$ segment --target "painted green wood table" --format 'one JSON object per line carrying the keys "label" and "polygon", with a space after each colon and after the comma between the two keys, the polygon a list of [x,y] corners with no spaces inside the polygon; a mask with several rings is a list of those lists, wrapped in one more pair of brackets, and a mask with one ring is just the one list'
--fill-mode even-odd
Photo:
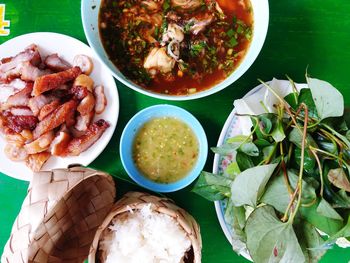
{"label": "painted green wood table", "polygon": [[[188,110],[196,116],[203,125],[208,136],[209,146],[215,146],[223,125],[232,108],[233,100],[241,97],[253,87],[258,84],[257,77],[267,81],[274,77],[284,78],[286,73],[296,81],[303,82],[306,67],[313,76],[327,80],[343,92],[346,105],[350,107],[350,1],[332,0],[270,0],[270,23],[269,30],[265,44],[257,60],[244,76],[225,90],[211,96],[193,101],[185,102],[168,102],[150,98],[134,92],[117,81],[121,107],[117,130],[106,149],[91,166],[121,177],[128,178],[122,167],[118,152],[119,138],[126,123],[136,112],[148,106],[161,103],[175,104]],[[6,37],[0,37],[0,44],[11,38],[25,33],[42,31],[55,32],[66,34],[86,42],[81,21],[80,0],[0,0],[0,4],[5,4],[6,8],[5,20],[10,20],[10,35]],[[212,204],[191,193],[189,188],[169,195],[181,206],[191,212],[201,225],[203,241],[203,263],[248,262],[243,258],[238,256],[233,252],[220,227]],[[12,224],[19,210],[27,189],[28,183],[10,178],[0,173],[0,253],[10,233]],[[335,248],[327,253],[321,262],[350,262],[350,250]],[[129,190],[137,188],[117,179],[118,196]],[[209,153],[205,169],[210,171],[212,166],[213,154]],[[0,20],[4,19],[0,11]],[[7,54],[0,54],[1,58]]]}

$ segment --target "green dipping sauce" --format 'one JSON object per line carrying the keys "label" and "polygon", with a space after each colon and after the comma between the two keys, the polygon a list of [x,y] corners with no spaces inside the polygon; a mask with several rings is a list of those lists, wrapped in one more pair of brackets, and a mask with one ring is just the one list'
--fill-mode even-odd
{"label": "green dipping sauce", "polygon": [[191,128],[185,123],[173,117],[153,118],[143,125],[138,132],[134,141],[133,148],[133,158],[136,165],[140,171],[146,178],[159,183],[171,183],[180,180],[188,174],[194,166],[198,158],[199,150],[199,146],[197,138]]}

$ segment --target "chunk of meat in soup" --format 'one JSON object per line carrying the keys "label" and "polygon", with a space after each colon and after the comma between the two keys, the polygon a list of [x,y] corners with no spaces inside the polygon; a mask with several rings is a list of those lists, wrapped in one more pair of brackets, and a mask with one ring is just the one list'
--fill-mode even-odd
{"label": "chunk of meat in soup", "polygon": [[187,12],[187,11],[191,11],[197,9],[200,5],[201,7],[202,1],[200,0],[171,0],[171,5],[176,8],[178,8],[178,11]]}
{"label": "chunk of meat in soup", "polygon": [[174,68],[175,64],[175,60],[167,55],[165,47],[159,48],[154,47],[151,51],[146,58],[144,64],[144,68],[149,71],[150,74],[155,74],[159,71],[163,73],[168,73]]}

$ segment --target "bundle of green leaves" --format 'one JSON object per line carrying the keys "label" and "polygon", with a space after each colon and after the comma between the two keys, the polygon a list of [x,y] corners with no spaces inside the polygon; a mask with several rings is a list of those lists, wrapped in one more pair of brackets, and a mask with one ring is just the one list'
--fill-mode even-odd
{"label": "bundle of green leaves", "polygon": [[232,227],[233,231],[232,243],[233,249],[239,253],[247,249],[254,262],[317,262],[328,248],[332,247],[338,238],[350,238],[350,183],[349,179],[350,165],[350,131],[344,116],[344,99],[340,92],[330,84],[324,81],[307,77],[307,87],[298,91],[292,79],[290,81],[294,88],[292,93],[283,98],[269,85],[262,82],[267,89],[278,98],[274,113],[268,112],[257,115],[249,115],[253,124],[249,136],[239,135],[229,139],[221,146],[212,149],[216,154],[234,156],[233,160],[220,175],[202,172],[192,191],[212,201],[227,199],[225,219]]}

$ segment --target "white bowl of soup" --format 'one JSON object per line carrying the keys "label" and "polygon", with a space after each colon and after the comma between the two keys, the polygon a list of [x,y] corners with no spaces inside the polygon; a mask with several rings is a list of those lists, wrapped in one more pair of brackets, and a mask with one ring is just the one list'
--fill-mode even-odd
{"label": "white bowl of soup", "polygon": [[110,0],[87,0],[82,2],[82,15],[84,30],[89,43],[98,56],[107,66],[115,77],[125,85],[141,93],[158,98],[172,100],[183,100],[194,99],[210,95],[223,89],[231,84],[244,74],[256,59],[263,45],[267,33],[269,18],[268,0],[138,0],[130,1],[122,0],[118,1]]}
{"label": "white bowl of soup", "polygon": [[206,135],[199,121],[189,112],[181,108],[170,105],[164,104],[149,107],[139,112],[133,117],[132,117],[123,130],[120,141],[120,157],[123,165],[126,171],[135,182],[147,189],[158,192],[171,192],[179,190],[189,185],[197,178],[204,166],[207,158],[208,148]]}

